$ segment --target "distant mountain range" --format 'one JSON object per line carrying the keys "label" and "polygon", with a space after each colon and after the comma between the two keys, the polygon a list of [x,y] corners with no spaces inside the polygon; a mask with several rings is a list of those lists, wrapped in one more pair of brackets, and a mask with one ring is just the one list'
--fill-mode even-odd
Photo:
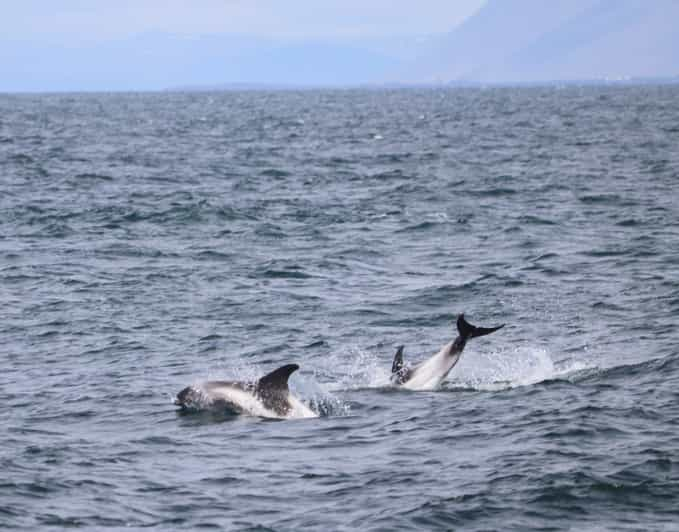
{"label": "distant mountain range", "polygon": [[679,0],[488,0],[481,9],[452,31],[442,35],[316,40],[280,40],[237,35],[180,36],[164,33],[150,33],[116,41],[89,43],[56,43],[14,42],[0,39],[0,91],[89,90],[157,90],[169,88],[239,88],[424,84],[537,83],[553,81],[679,78]]}
{"label": "distant mountain range", "polygon": [[77,91],[162,90],[167,88],[236,85],[244,87],[263,86],[337,86],[362,84],[382,80],[384,73],[393,72],[413,57],[413,48],[407,44],[416,37],[342,40],[293,40],[271,39],[241,35],[208,35],[192,37],[156,32],[114,41],[82,43],[43,43],[4,41],[0,35],[0,91]]}
{"label": "distant mountain range", "polygon": [[576,80],[679,77],[679,0],[579,0],[557,1],[531,0],[489,0],[478,12],[448,34],[440,37],[404,68],[393,74],[394,79],[416,82],[440,82],[463,81],[486,82],[540,82],[552,80]]}

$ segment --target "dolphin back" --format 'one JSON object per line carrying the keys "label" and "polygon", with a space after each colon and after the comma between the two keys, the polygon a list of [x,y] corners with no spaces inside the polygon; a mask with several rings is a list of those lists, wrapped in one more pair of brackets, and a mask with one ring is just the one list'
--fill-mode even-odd
{"label": "dolphin back", "polygon": [[504,324],[496,327],[490,328],[478,327],[471,324],[466,321],[464,317],[464,314],[460,314],[457,320],[457,328],[460,336],[465,339],[473,338],[486,335],[496,331],[504,327]]}

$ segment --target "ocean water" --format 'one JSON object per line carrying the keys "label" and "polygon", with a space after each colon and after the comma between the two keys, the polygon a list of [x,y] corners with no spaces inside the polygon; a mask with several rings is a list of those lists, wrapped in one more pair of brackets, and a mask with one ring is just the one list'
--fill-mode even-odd
{"label": "ocean water", "polygon": [[[679,530],[679,86],[118,94],[0,95],[0,483],[0,528],[300,530]],[[252,378],[293,361],[302,367],[289,382],[296,395],[322,415],[316,419],[275,421],[216,412],[180,413],[171,401],[181,388],[207,378]],[[407,361],[421,361],[455,336],[454,319],[462,312],[477,325],[508,324],[500,332],[472,341],[440,390],[409,392],[387,386],[395,347],[404,343]]]}

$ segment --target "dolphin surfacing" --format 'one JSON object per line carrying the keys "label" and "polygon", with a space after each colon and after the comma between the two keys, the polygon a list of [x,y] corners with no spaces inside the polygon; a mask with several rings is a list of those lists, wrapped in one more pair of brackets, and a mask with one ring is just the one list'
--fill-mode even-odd
{"label": "dolphin surfacing", "polygon": [[428,359],[412,367],[405,365],[403,359],[403,352],[404,346],[399,346],[395,355],[392,367],[391,381],[394,385],[413,390],[427,390],[437,388],[457,363],[469,339],[486,335],[501,329],[505,324],[491,328],[477,327],[467,322],[464,318],[464,314],[460,314],[457,320],[458,335],[456,339],[443,346],[440,351]]}
{"label": "dolphin surfacing", "polygon": [[288,380],[291,374],[300,367],[296,364],[288,364],[275,370],[255,381],[248,382],[232,381],[206,381],[196,385],[187,387],[179,392],[174,402],[184,410],[226,410],[234,413],[268,418],[283,419],[317,417],[319,416],[291,393],[288,386]]}

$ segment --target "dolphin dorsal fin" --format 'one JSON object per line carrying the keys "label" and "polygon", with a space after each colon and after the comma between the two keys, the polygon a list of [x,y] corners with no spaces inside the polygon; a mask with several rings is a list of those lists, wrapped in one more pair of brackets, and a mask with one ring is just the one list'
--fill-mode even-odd
{"label": "dolphin dorsal fin", "polygon": [[404,364],[403,359],[403,354],[404,346],[402,345],[398,347],[395,355],[392,366],[392,374],[398,372],[402,369]]}
{"label": "dolphin dorsal fin", "polygon": [[292,373],[299,369],[298,364],[289,364],[279,368],[260,378],[256,385],[259,390],[267,389],[270,390],[279,390],[288,391],[288,379]]}

